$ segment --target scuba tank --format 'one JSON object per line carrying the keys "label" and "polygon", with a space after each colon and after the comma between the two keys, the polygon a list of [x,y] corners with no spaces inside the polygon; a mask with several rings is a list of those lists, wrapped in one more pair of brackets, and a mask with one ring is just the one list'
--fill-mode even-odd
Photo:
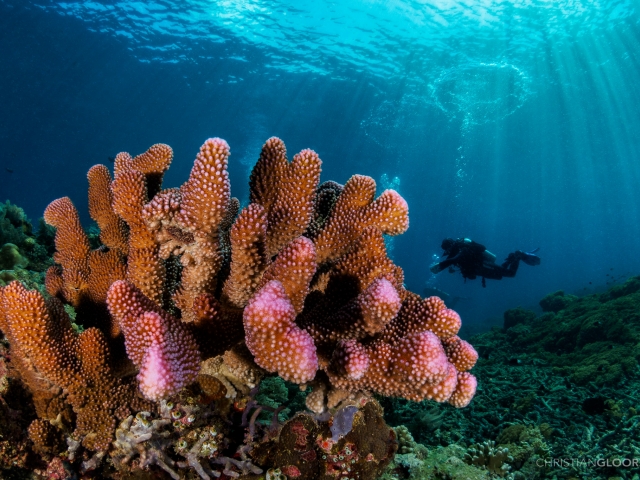
{"label": "scuba tank", "polygon": [[[494,264],[496,259],[496,255],[489,251],[485,249],[482,253],[482,262],[484,266],[490,266]],[[468,238],[464,238],[463,241],[466,244],[470,244],[474,242],[472,240]]]}
{"label": "scuba tank", "polygon": [[496,256],[496,255],[491,252],[487,250],[486,249],[483,253],[483,265],[485,266],[489,266],[495,264]]}

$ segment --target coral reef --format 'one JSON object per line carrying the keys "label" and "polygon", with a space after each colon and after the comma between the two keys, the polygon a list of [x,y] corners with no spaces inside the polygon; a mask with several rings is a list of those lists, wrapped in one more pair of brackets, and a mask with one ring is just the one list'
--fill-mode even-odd
{"label": "coral reef", "polygon": [[41,282],[42,271],[51,265],[51,261],[49,248],[53,246],[51,241],[41,232],[34,234],[33,228],[23,209],[7,201],[0,204],[0,286],[4,286],[14,280],[22,281],[31,288],[38,286]]}
{"label": "coral reef", "polygon": [[5,243],[0,249],[0,270],[12,270],[17,267],[20,268],[24,268],[28,266],[29,262],[27,258],[23,257],[18,248],[15,244],[9,243]]}
{"label": "coral reef", "polygon": [[255,453],[255,458],[270,457],[273,460],[259,462],[273,465],[271,472],[278,470],[288,478],[314,479],[353,478],[364,480],[377,478],[385,469],[393,457],[397,448],[395,432],[385,424],[382,415],[382,410],[377,402],[370,400],[354,410],[353,422],[348,430],[341,433],[336,440],[330,426],[337,421],[337,413],[329,418],[317,419],[306,413],[300,413],[285,423],[276,441],[271,444],[262,444]]}
{"label": "coral reef", "polygon": [[532,322],[536,317],[535,312],[525,309],[521,307],[516,308],[505,311],[503,315],[504,319],[503,328],[506,330],[520,324],[527,324]]}
{"label": "coral reef", "polygon": [[[48,268],[45,280],[47,297],[14,281],[0,289],[0,328],[11,344],[11,371],[32,393],[37,417],[28,428],[35,449],[53,470],[101,471],[106,477],[116,471],[154,470],[179,479],[188,471],[202,478],[259,474],[294,478],[309,470],[320,477],[376,478],[396,452],[395,434],[386,426],[372,394],[448,403],[459,409],[468,405],[476,391],[476,378],[468,372],[478,359],[472,346],[457,336],[461,318],[437,297],[423,299],[403,287],[403,271],[387,256],[384,235],[399,235],[408,228],[408,205],[396,191],[386,190],[377,197],[373,179],[355,174],[343,187],[333,182],[320,183],[321,162],[315,151],[303,150],[289,162],[283,141],[274,137],[266,141],[250,179],[250,204],[241,209],[231,194],[227,170],[230,148],[223,139],[211,138],[202,145],[186,182],[180,188],[163,188],[162,180],[174,157],[170,147],[158,143],[136,158],[124,152],[115,157],[113,177],[106,166],[94,165],[88,173],[89,212],[100,231],[87,235],[70,197],[57,198],[45,209],[44,220],[55,229],[55,265]],[[281,425],[280,408],[256,402],[260,380],[271,373],[310,391],[305,405],[319,416],[300,414]],[[64,468],[54,461],[66,444]],[[244,437],[224,428],[240,423]],[[302,429],[312,433],[301,453]]]}
{"label": "coral reef", "polygon": [[[528,319],[505,331],[509,345],[521,352],[536,356],[556,368],[558,372],[567,376],[574,382],[582,385],[592,382],[599,385],[616,385],[635,373],[638,367],[639,318],[637,313],[640,303],[638,291],[635,287],[638,283],[637,278],[631,278],[624,285],[616,286],[606,293],[589,295],[581,298],[557,293],[546,296],[545,299],[552,299],[556,308],[561,305],[557,300],[570,298],[563,308],[559,309],[556,313],[548,312],[537,318],[531,311]],[[625,295],[618,295],[619,292],[629,292]]]}
{"label": "coral reef", "polygon": [[557,291],[550,294],[541,299],[539,303],[541,307],[544,312],[550,312],[557,313],[562,310],[568,307],[573,301],[577,300],[578,297],[574,295],[568,295],[563,291]]}
{"label": "coral reef", "polygon": [[[492,449],[508,449],[508,455],[503,463],[508,469],[503,478],[515,480],[532,480],[554,478],[609,480],[613,478],[639,478],[632,460],[640,455],[640,443],[636,430],[640,421],[637,404],[640,393],[640,376],[637,369],[637,332],[640,327],[637,304],[640,300],[640,277],[633,277],[605,292],[575,298],[565,309],[540,315],[518,308],[505,312],[505,318],[510,315],[523,320],[506,329],[496,327],[470,339],[481,354],[474,371],[483,390],[466,409],[456,409],[447,404],[417,403],[398,398],[381,398],[386,421],[400,433],[406,427],[416,440],[418,448],[428,448],[428,455],[416,453],[414,447],[402,447],[407,437],[398,433],[399,451],[381,478],[386,480],[438,478],[459,479],[501,478],[484,467],[464,462],[471,446],[494,442]],[[602,366],[605,361],[620,368],[616,377],[609,376],[612,371]],[[594,322],[598,322],[600,338],[593,333]],[[588,379],[577,373],[592,372]],[[568,342],[566,351],[559,347]]]}
{"label": "coral reef", "polygon": [[[533,312],[520,315],[523,321],[508,329],[495,328],[469,340],[482,352],[474,371],[484,389],[466,409],[455,410],[445,405],[437,406],[441,416],[440,427],[425,434],[419,431],[417,418],[434,407],[398,399],[382,399],[387,421],[392,425],[405,424],[417,440],[429,447],[429,458],[424,463],[398,455],[390,467],[398,470],[397,478],[428,478],[436,469],[443,475],[446,469],[449,478],[481,478],[477,467],[460,463],[470,445],[493,441],[496,448],[507,448],[510,458],[505,461],[511,467],[504,478],[523,479],[564,478],[591,478],[601,480],[612,478],[635,478],[629,463],[640,451],[640,443],[634,431],[640,420],[637,409],[640,380],[637,368],[637,332],[640,327],[637,305],[640,299],[639,277],[632,277],[623,285],[616,286],[603,293],[576,298],[565,309],[536,316]],[[556,459],[575,459],[563,464]],[[461,474],[463,467],[475,469]]]}
{"label": "coral reef", "polygon": [[32,226],[27,218],[23,209],[17,206],[12,204],[7,200],[4,204],[0,202],[0,244],[12,243],[18,245],[22,244],[32,233]]}
{"label": "coral reef", "polygon": [[[189,188],[162,190],[161,179],[173,154],[159,145],[138,159],[120,155],[113,181],[105,166],[90,170],[90,211],[101,230],[88,234],[73,226],[77,214],[66,200],[54,203],[46,218],[58,225],[57,267],[49,272],[47,286],[54,299],[22,287],[15,280],[38,288],[38,273],[22,268],[1,272],[0,328],[8,340],[0,340],[0,477],[5,478],[238,478],[245,480],[307,478],[456,479],[635,478],[627,463],[640,455],[638,438],[640,383],[638,368],[640,276],[602,293],[578,297],[556,292],[546,297],[543,315],[520,308],[505,311],[505,325],[470,339],[482,354],[473,368],[483,390],[466,409],[456,394],[439,404],[428,401],[446,395],[452,367],[462,399],[470,396],[465,371],[477,361],[475,351],[457,336],[460,319],[436,299],[422,299],[402,288],[402,271],[388,259],[381,228],[393,233],[398,220],[376,223],[396,197],[389,195],[374,208],[375,198],[362,193],[363,206],[352,198],[351,225],[362,229],[359,238],[347,242],[323,232],[331,223],[337,232],[336,208],[346,188],[333,182],[318,183],[317,157],[308,152],[290,168],[281,141],[271,139],[251,179],[252,203],[241,210],[226,188],[226,147],[221,141],[207,142],[197,160],[206,163],[198,169],[216,190],[194,199],[192,191],[206,190],[208,183],[191,182]],[[224,206],[212,234],[208,218],[186,215],[196,200]],[[290,190],[294,171],[310,176],[298,198]],[[51,231],[41,228],[37,236],[26,235],[45,246]],[[117,188],[136,201],[115,203]],[[16,246],[35,268],[24,241]],[[324,260],[318,260],[317,238],[322,240]],[[570,464],[553,463],[558,457],[578,460]],[[294,217],[307,228],[283,222]],[[431,383],[447,369],[446,381]],[[263,345],[274,337],[283,345]],[[404,349],[413,349],[414,358],[403,356]],[[368,180],[355,181],[365,191]],[[297,372],[294,359],[305,360]],[[306,403],[315,413],[302,413]],[[609,462],[592,466],[586,460]]]}
{"label": "coral reef", "polygon": [[466,463],[486,468],[488,471],[497,475],[503,477],[508,473],[511,467],[508,463],[513,461],[513,457],[509,456],[509,449],[502,447],[496,447],[494,441],[486,441],[481,444],[474,445],[469,448],[465,457]]}

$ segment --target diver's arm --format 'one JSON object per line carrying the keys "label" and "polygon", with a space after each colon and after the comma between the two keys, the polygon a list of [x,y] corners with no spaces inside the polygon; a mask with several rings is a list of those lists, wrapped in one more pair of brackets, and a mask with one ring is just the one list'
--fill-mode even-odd
{"label": "diver's arm", "polygon": [[440,266],[441,264],[443,269],[448,267],[458,262],[458,261],[461,257],[463,253],[462,251],[459,251],[456,255],[452,256],[451,255],[444,260],[440,262]]}
{"label": "diver's arm", "polygon": [[444,260],[438,263],[433,264],[430,268],[430,271],[435,274],[440,272],[452,265],[456,264],[459,259],[462,255],[462,251],[460,251],[454,256],[450,256]]}

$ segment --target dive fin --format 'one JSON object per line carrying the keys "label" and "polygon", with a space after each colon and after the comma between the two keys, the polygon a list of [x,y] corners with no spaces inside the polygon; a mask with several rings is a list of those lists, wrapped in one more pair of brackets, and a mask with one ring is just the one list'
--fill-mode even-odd
{"label": "dive fin", "polygon": [[540,248],[536,248],[536,249],[530,252],[522,252],[521,259],[522,261],[528,265],[533,266],[540,265],[541,261],[540,257],[534,254],[535,251],[536,253],[539,249]]}

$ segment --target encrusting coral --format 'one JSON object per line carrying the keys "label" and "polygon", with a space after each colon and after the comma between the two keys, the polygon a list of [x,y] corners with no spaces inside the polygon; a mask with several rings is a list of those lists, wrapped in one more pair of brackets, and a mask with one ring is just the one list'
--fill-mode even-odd
{"label": "encrusting coral", "polygon": [[[307,398],[307,406],[317,413],[356,401],[372,392],[419,401],[430,399],[464,408],[472,399],[477,384],[469,372],[478,357],[474,348],[457,336],[461,318],[437,297],[423,299],[403,288],[403,271],[388,258],[383,235],[399,235],[408,229],[408,205],[396,191],[387,190],[377,197],[374,179],[358,174],[342,186],[330,181],[320,185],[321,160],[313,150],[304,150],[288,162],[284,142],[274,137],[266,142],[250,178],[250,203],[238,213],[240,203],[231,196],[227,168],[230,152],[228,144],[220,138],[209,139],[201,147],[188,180],[179,188],[162,189],[162,178],[174,156],[169,146],[158,144],[134,158],[123,152],[115,158],[113,181],[107,167],[98,164],[89,171],[89,211],[100,228],[101,247],[92,251],[72,201],[66,197],[53,201],[45,212],[45,220],[56,229],[56,265],[47,272],[46,284],[49,300],[15,282],[0,290],[0,328],[9,339],[17,371],[34,394],[40,418],[57,422],[65,432],[74,424],[70,450],[79,442],[88,450],[108,452],[119,424],[119,445],[133,434],[133,424],[152,425],[135,412],[170,399],[198,380],[201,397],[210,401],[254,390],[237,385],[261,378],[265,371],[314,390]],[[72,304],[77,313],[76,322],[90,328],[79,334],[73,331],[61,303]],[[251,356],[257,367],[221,368],[225,362],[251,362]],[[43,439],[52,433],[35,423],[32,434]],[[210,467],[197,467],[192,465],[202,478],[209,478]],[[349,447],[367,459],[363,444]],[[260,371],[246,380],[240,372]],[[164,463],[144,456],[147,465]]]}

